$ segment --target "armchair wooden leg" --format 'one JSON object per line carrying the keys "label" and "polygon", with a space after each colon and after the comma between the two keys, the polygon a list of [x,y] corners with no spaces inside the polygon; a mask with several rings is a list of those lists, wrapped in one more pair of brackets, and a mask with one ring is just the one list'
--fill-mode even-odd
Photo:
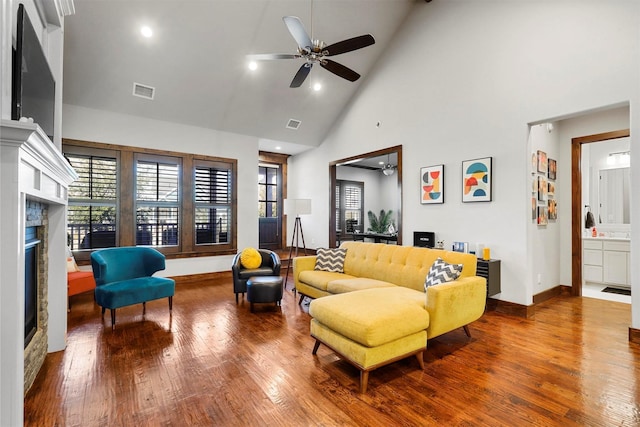
{"label": "armchair wooden leg", "polygon": [[237,293],[235,293],[236,304],[240,303],[239,302],[239,294]]}
{"label": "armchair wooden leg", "polygon": [[147,314],[146,313],[146,302],[144,302],[142,303],[143,307],[143,315]]}
{"label": "armchair wooden leg", "polygon": [[172,310],[173,296],[171,296],[169,297],[168,298],[170,313]]}
{"label": "armchair wooden leg", "polygon": [[470,339],[471,336],[470,331],[468,327],[468,325],[464,325],[463,328],[466,334]]}
{"label": "armchair wooden leg", "polygon": [[116,312],[116,309],[110,309],[111,319],[112,332],[114,329],[115,331]]}
{"label": "armchair wooden leg", "polygon": [[319,340],[316,340],[312,353],[314,355],[316,355],[318,349],[320,345],[321,344]]}
{"label": "armchair wooden leg", "polygon": [[103,307],[101,309],[102,318],[104,318],[104,316],[106,309],[107,308]]}

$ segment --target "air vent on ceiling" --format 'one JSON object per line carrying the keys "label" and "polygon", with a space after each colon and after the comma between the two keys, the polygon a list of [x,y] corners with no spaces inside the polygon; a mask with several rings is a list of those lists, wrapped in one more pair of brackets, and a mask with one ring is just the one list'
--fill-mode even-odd
{"label": "air vent on ceiling", "polygon": [[299,120],[293,119],[289,119],[288,124],[287,122],[286,128],[290,129],[297,130],[301,124],[301,121]]}
{"label": "air vent on ceiling", "polygon": [[153,87],[133,82],[133,95],[147,99],[152,100],[154,99],[155,88]]}

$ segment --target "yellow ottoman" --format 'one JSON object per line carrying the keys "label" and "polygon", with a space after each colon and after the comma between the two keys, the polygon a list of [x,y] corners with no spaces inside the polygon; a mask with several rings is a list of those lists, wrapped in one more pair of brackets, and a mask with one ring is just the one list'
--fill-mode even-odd
{"label": "yellow ottoman", "polygon": [[414,298],[409,297],[406,292],[417,292],[399,287],[369,289],[324,297],[311,302],[309,312],[312,317],[310,331],[316,342],[312,353],[315,355],[320,344],[324,344],[360,370],[360,392],[366,393],[369,372],[385,365],[410,356],[415,355],[422,369],[424,369],[423,355],[427,342],[426,330],[429,325],[429,315],[425,308]]}

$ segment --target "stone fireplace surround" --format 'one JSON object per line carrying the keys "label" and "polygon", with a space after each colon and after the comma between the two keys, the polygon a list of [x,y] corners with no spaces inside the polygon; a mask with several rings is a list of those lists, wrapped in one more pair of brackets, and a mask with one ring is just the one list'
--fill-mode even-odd
{"label": "stone fireplace surround", "polygon": [[48,248],[45,255],[47,259],[40,274],[46,276],[42,281],[46,287],[44,293],[47,297],[47,330],[37,330],[46,344],[47,352],[62,351],[66,346],[67,297],[66,282],[66,215],[68,187],[78,176],[60,152],[38,126],[34,124],[2,119],[0,125],[0,233],[2,237],[0,245],[0,335],[2,339],[0,349],[0,425],[21,425],[23,420],[23,402],[25,390],[24,305],[25,226],[27,222],[27,201],[36,201],[47,206],[46,244]]}

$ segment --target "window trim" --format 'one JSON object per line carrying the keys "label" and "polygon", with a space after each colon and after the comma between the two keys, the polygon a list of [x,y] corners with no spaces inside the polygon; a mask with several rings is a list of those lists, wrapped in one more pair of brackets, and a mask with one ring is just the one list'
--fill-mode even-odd
{"label": "window trim", "polygon": [[[119,154],[118,172],[119,182],[117,205],[117,246],[135,246],[136,219],[135,168],[138,157],[149,156],[155,158],[168,157],[181,159],[179,210],[179,218],[181,229],[181,237],[179,246],[154,246],[154,248],[165,254],[168,259],[206,256],[231,255],[237,253],[237,183],[238,163],[237,159],[135,147],[62,138],[62,151],[77,154],[95,153],[110,150]],[[198,162],[217,163],[225,165],[231,172],[231,198],[230,238],[227,244],[195,245],[193,229],[195,221],[193,217],[195,204],[194,194],[195,168]],[[88,264],[92,250],[75,250],[74,254],[76,261],[84,265]]]}

